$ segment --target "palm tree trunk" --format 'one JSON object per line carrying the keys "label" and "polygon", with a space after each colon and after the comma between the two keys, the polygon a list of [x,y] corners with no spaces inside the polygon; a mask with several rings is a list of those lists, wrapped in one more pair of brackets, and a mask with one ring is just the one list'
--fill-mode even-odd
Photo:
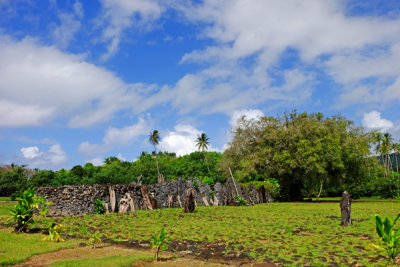
{"label": "palm tree trunk", "polygon": [[158,174],[159,177],[160,175],[158,161],[158,157],[156,149],[156,146],[154,146],[155,150],[156,161],[156,165]]}
{"label": "palm tree trunk", "polygon": [[206,156],[205,152],[204,154],[204,148],[203,151],[204,157],[208,171],[208,175],[210,172],[207,159]]}

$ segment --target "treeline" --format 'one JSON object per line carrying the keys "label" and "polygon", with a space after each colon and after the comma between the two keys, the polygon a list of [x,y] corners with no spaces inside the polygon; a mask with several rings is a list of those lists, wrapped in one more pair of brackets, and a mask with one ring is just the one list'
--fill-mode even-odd
{"label": "treeline", "polygon": [[243,184],[253,183],[258,186],[263,185],[269,188],[281,200],[299,200],[305,197],[326,196],[339,196],[345,189],[355,197],[376,195],[387,198],[399,195],[399,176],[397,168],[397,162],[399,147],[390,135],[364,129],[355,125],[341,116],[324,117],[321,113],[310,114],[293,111],[278,117],[265,117],[255,120],[248,120],[244,117],[238,120],[237,126],[232,131],[232,140],[223,154],[215,152],[207,152],[209,138],[203,133],[197,138],[197,147],[201,150],[178,158],[174,153],[162,152],[156,153],[156,147],[161,137],[156,129],[151,134],[149,140],[154,146],[154,152],[150,154],[143,151],[138,160],[131,162],[122,161],[115,157],[106,158],[103,166],[94,166],[90,163],[75,166],[69,170],[62,169],[57,171],[45,170],[29,170],[23,166],[13,165],[0,168],[0,195],[9,195],[16,191],[41,186],[79,185],[84,184],[127,184],[136,181],[140,175],[144,183],[155,184],[162,173],[166,181],[178,178],[197,177],[211,185],[217,182],[224,182],[232,175]]}
{"label": "treeline", "polygon": [[102,166],[95,166],[91,163],[87,163],[83,166],[79,165],[75,166],[69,170],[62,169],[57,171],[47,170],[32,170],[28,169],[24,166],[13,165],[4,167],[0,169],[0,195],[10,195],[16,191],[43,186],[77,185],[90,184],[103,184],[107,183],[116,184],[127,184],[136,181],[140,175],[143,183],[152,184],[157,182],[156,155],[160,171],[164,176],[166,181],[181,177],[184,179],[190,177],[198,177],[202,179],[211,179],[215,182],[224,182],[225,180],[217,169],[217,163],[221,160],[222,154],[215,152],[196,152],[180,157],[176,157],[175,153],[159,152],[150,154],[143,151],[138,160],[132,162],[122,161],[115,157],[106,158]]}

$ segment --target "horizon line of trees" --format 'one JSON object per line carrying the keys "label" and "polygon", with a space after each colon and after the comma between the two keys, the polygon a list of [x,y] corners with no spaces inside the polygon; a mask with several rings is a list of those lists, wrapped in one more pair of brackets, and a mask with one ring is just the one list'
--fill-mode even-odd
{"label": "horizon line of trees", "polygon": [[342,191],[347,190],[355,197],[373,195],[379,195],[383,197],[399,196],[399,178],[398,161],[400,145],[396,143],[390,134],[376,131],[367,131],[341,116],[324,117],[322,113],[298,113],[294,110],[279,117],[263,117],[249,120],[243,117],[238,120],[237,125],[232,131],[232,140],[224,153],[212,152],[207,151],[210,144],[206,133],[200,133],[195,141],[198,151],[179,157],[174,153],[156,151],[161,138],[157,129],[150,132],[148,141],[155,147],[152,153],[143,152],[135,162],[122,161],[116,157],[106,158],[103,166],[95,166],[91,163],[75,166],[69,170],[62,169],[57,171],[36,169],[32,170],[14,164],[0,168],[0,195],[9,195],[17,191],[42,186],[49,186],[116,183],[128,184],[135,181],[141,176],[144,183],[150,184],[179,178],[199,177],[211,184],[224,181],[232,175],[241,183],[267,183],[276,184],[280,189],[279,198],[283,200],[298,200],[304,197],[340,195]]}

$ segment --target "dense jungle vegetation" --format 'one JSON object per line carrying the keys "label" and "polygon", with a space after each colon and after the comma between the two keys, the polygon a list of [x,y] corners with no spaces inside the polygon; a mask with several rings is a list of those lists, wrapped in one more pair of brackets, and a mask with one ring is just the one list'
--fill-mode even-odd
{"label": "dense jungle vegetation", "polygon": [[75,166],[69,170],[62,169],[57,171],[35,169],[34,171],[18,165],[3,166],[0,170],[0,195],[9,195],[27,188],[46,186],[116,183],[127,184],[138,179],[141,175],[144,183],[156,183],[160,172],[166,181],[178,178],[198,177],[203,181],[211,185],[217,182],[224,182],[231,174],[242,183],[250,183],[263,184],[278,191],[275,195],[282,200],[298,200],[305,197],[322,196],[338,196],[345,190],[349,191],[354,198],[376,195],[384,198],[399,197],[399,187],[398,158],[399,146],[388,133],[383,134],[376,131],[367,131],[341,116],[324,117],[322,113],[299,113],[293,111],[278,117],[263,117],[257,120],[247,120],[244,116],[239,120],[237,126],[232,131],[232,140],[224,153],[208,152],[208,138],[204,133],[197,139],[199,151],[180,157],[168,152],[157,152],[156,147],[160,138],[157,131],[152,132],[149,141],[155,146],[152,153],[142,152],[137,161],[131,162],[122,161],[115,157],[106,158],[103,166],[95,166],[90,163]]}

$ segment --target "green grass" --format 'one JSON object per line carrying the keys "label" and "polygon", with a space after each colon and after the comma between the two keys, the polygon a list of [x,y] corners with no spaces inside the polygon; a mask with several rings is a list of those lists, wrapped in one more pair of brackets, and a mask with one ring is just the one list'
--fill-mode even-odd
{"label": "green grass", "polygon": [[102,267],[113,266],[117,267],[121,266],[129,266],[138,261],[149,261],[154,260],[154,256],[155,255],[143,252],[139,252],[138,255],[128,256],[123,256],[119,255],[115,256],[110,256],[98,258],[88,258],[79,260],[75,260],[57,261],[50,265],[53,267],[90,267],[97,266]]}
{"label": "green grass", "polygon": [[182,209],[168,209],[149,211],[137,211],[133,213],[50,218],[37,218],[35,227],[45,228],[52,219],[67,226],[64,232],[66,239],[79,238],[86,240],[97,231],[114,241],[148,241],[164,227],[171,240],[181,242],[188,240],[196,242],[193,246],[201,248],[210,243],[217,243],[225,247],[225,253],[244,253],[259,261],[266,259],[289,266],[302,265],[324,266],[336,264],[343,266],[358,264],[369,266],[385,266],[387,261],[377,256],[385,256],[384,252],[370,247],[371,242],[375,243],[379,242],[375,229],[375,214],[388,215],[395,217],[400,211],[400,202],[353,202],[352,207],[353,226],[345,227],[340,226],[340,208],[338,202],[329,202],[311,203],[304,202],[300,203],[274,203],[240,207],[197,207],[195,213],[189,214],[184,214]]}
{"label": "green grass", "polygon": [[8,203],[6,204],[0,204],[0,215],[8,215],[12,216],[11,215],[10,209],[16,206],[16,203]]}
{"label": "green grass", "polygon": [[[362,197],[358,199],[354,200],[351,200],[354,202],[365,201],[374,202],[372,201],[384,202],[388,202],[399,201],[400,203],[400,199],[381,199],[380,197],[376,196],[372,197]],[[340,202],[341,198],[342,197],[322,197],[318,199],[319,202],[330,202],[335,201]],[[317,198],[312,198],[312,201],[314,202],[318,201],[317,200]],[[310,199],[306,199],[304,200],[308,200]]]}
{"label": "green grass", "polygon": [[44,235],[40,234],[17,234],[5,232],[0,230],[0,266],[12,265],[20,262],[24,262],[28,258],[34,255],[40,254],[57,250],[63,248],[70,248],[74,247],[78,243],[72,239],[66,242],[57,243],[51,242],[40,242]]}
{"label": "green grass", "polygon": [[9,197],[0,197],[0,201],[11,201],[11,198]]}

